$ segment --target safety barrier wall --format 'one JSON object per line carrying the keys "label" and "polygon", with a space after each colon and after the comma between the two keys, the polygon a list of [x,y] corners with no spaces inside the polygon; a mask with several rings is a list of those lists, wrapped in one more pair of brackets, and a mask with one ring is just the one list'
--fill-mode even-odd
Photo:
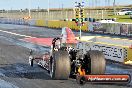
{"label": "safety barrier wall", "polygon": [[[132,61],[132,48],[128,46],[125,46],[117,44],[111,44],[104,42],[87,41],[82,39],[82,41],[81,39],[77,46],[77,49],[83,49],[83,52],[87,53],[86,52],[86,51],[91,50],[98,50],[103,52],[105,56],[105,58],[111,60],[124,63],[130,61]],[[113,40],[115,40],[114,38]]]}
{"label": "safety barrier wall", "polygon": [[35,21],[35,25],[33,26],[38,26],[42,27],[46,25],[44,20],[33,20]]}
{"label": "safety barrier wall", "polygon": [[127,53],[126,52],[127,58],[126,57],[124,61],[126,62],[129,61],[132,61],[132,48],[128,47],[123,47],[125,48]]}
{"label": "safety barrier wall", "polygon": [[[77,26],[75,22],[71,21],[66,21],[52,20],[47,21],[49,20],[29,20],[29,24],[32,25],[34,25],[30,23],[35,23],[34,26],[42,26],[52,28],[57,28],[68,27],[74,30],[79,30],[79,26]],[[88,27],[89,26],[86,25],[82,26],[81,30],[82,29],[84,31],[88,31]]]}
{"label": "safety barrier wall", "polygon": [[[99,32],[113,34],[123,35],[130,36],[132,35],[132,23],[120,23],[116,22],[112,23],[107,23],[93,22],[95,23],[91,22],[85,22],[85,25],[81,27],[82,31],[84,31]],[[74,21],[65,21],[55,20],[51,20],[47,21],[49,20],[35,19],[22,19],[6,18],[0,18],[0,23],[11,24],[25,25],[38,26],[44,27],[57,28],[68,27],[74,30],[78,30],[77,31],[79,30],[79,25],[78,27]]]}
{"label": "safety barrier wall", "polygon": [[[79,26],[76,26],[75,22],[70,21],[66,21],[52,20],[47,21],[45,20],[34,20],[35,22],[35,26],[43,26],[51,28],[57,28],[68,27],[74,30],[79,30]],[[88,31],[87,28],[88,28],[87,25],[84,25],[82,28],[83,31]]]}
{"label": "safety barrier wall", "polygon": [[94,23],[89,23],[89,30],[95,32],[99,32],[112,34],[121,35],[131,36],[132,34],[132,23],[119,23],[119,22],[105,23],[96,22]]}
{"label": "safety barrier wall", "polygon": [[36,20],[34,19],[32,19],[28,21],[28,24],[31,26],[35,26],[36,22]]}
{"label": "safety barrier wall", "polygon": [[21,19],[17,19],[7,18],[0,18],[0,23],[9,24],[13,24],[24,25],[28,25],[28,20]]}

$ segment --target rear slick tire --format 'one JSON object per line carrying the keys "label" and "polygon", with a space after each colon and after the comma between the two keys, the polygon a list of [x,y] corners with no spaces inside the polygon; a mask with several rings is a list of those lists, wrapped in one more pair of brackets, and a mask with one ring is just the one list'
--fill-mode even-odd
{"label": "rear slick tire", "polygon": [[101,51],[96,50],[92,50],[88,52],[87,55],[89,56],[91,68],[90,69],[90,74],[104,74],[105,73],[106,65],[106,61],[104,55]]}
{"label": "rear slick tire", "polygon": [[51,61],[50,68],[50,75],[52,79],[59,80],[67,80],[69,78],[71,66],[70,68],[70,60],[69,55],[67,51],[59,50],[60,51],[55,51],[53,54]]}

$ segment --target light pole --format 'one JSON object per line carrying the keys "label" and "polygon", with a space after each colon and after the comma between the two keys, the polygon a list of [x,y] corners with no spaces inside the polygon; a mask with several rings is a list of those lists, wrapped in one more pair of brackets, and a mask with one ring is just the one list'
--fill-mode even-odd
{"label": "light pole", "polygon": [[116,9],[115,4],[115,0],[114,0],[113,4],[114,10],[114,15],[116,15]]}
{"label": "light pole", "polygon": [[48,17],[47,15],[48,19],[49,21],[49,12],[50,4],[50,0],[48,0]]}
{"label": "light pole", "polygon": [[30,18],[31,16],[31,0],[28,0],[28,9],[29,7],[28,14]]}

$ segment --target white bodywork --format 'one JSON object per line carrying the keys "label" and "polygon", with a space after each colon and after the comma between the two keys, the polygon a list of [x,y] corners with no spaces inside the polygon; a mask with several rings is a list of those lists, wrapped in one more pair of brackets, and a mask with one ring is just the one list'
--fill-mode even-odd
{"label": "white bodywork", "polygon": [[67,39],[66,27],[62,28],[62,35],[61,33],[62,41],[60,42],[65,43],[66,43]]}

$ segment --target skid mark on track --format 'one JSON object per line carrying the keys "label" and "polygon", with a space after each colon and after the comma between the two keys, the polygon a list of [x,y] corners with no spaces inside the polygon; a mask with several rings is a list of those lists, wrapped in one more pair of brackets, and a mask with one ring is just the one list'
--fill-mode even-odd
{"label": "skid mark on track", "polygon": [[20,88],[4,80],[0,79],[0,88]]}
{"label": "skid mark on track", "polygon": [[1,67],[0,68],[1,73],[0,77],[4,77],[15,78],[22,78],[33,79],[37,79],[50,80],[51,78],[46,70],[37,66],[38,65],[34,65],[34,67],[30,67],[30,65],[21,63],[17,63],[15,64],[5,65]]}

